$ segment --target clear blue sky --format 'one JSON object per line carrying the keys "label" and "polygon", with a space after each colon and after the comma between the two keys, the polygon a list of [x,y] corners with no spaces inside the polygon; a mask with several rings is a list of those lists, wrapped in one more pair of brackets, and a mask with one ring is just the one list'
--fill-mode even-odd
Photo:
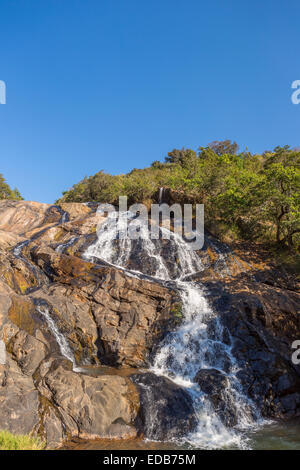
{"label": "clear blue sky", "polygon": [[251,151],[261,151],[280,145],[300,146],[300,105],[291,104],[291,83],[300,78],[299,46],[300,42],[300,0],[14,0],[0,0],[0,35],[1,52],[0,77],[7,84],[7,105],[0,105],[0,170],[12,186],[17,186],[25,199],[51,203],[75,182],[102,169],[115,174],[127,172],[134,167],[148,166],[152,161],[162,159],[172,148],[185,146],[195,149],[216,139],[234,138],[242,147],[248,146]]}

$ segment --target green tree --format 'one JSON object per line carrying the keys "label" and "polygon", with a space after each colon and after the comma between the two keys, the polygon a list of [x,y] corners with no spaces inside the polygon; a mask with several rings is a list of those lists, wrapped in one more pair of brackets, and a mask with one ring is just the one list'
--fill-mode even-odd
{"label": "green tree", "polygon": [[170,152],[169,152],[167,157],[164,158],[167,163],[178,164],[182,165],[187,163],[190,159],[194,159],[196,158],[196,154],[193,150],[189,149],[185,149],[184,146],[181,150],[177,149],[174,149]]}
{"label": "green tree", "polygon": [[20,200],[22,200],[23,199],[20,194],[17,188],[16,188],[12,190],[5,180],[2,174],[0,174],[0,199]]}
{"label": "green tree", "polygon": [[276,228],[276,241],[280,244],[287,244],[291,247],[296,244],[296,240],[299,241],[300,225],[300,152],[291,150],[287,147],[277,147],[272,154],[267,157],[264,167],[264,183],[258,189],[261,195],[261,209],[267,220],[274,223]]}
{"label": "green tree", "polygon": [[[205,214],[207,228],[213,227],[217,236],[230,236],[261,241],[266,243],[275,242],[282,246],[288,246],[294,251],[300,243],[299,219],[300,153],[298,149],[291,150],[288,146],[276,148],[272,151],[267,151],[262,154],[252,154],[247,150],[238,154],[236,142],[224,141],[205,147],[200,147],[197,154],[191,149],[173,149],[166,158],[164,163],[156,161],[148,168],[136,169],[125,175],[110,175],[101,171],[92,176],[85,178],[63,194],[61,201],[76,201],[80,202],[95,201],[117,204],[119,195],[127,195],[129,204],[143,202],[149,203],[156,201],[158,189],[164,187],[172,190],[172,201],[200,203],[205,203]],[[221,233],[217,228],[221,226]]]}
{"label": "green tree", "polygon": [[231,140],[226,140],[222,141],[214,141],[209,144],[208,143],[208,147],[212,149],[217,155],[230,154],[234,155],[238,152],[239,148],[238,144],[234,141],[235,142],[231,142]]}

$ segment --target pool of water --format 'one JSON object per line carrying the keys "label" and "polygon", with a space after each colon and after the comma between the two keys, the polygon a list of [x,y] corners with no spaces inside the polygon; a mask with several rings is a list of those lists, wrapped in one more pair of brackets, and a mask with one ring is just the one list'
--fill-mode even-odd
{"label": "pool of water", "polygon": [[[244,445],[244,448],[256,450],[300,450],[300,418],[285,422],[273,422],[244,433],[241,440]],[[91,440],[92,441],[76,439],[67,442],[62,449],[84,450],[158,450],[202,449],[199,447],[191,447],[191,445],[186,443],[170,442],[159,442],[140,439],[122,440],[109,439]],[[81,370],[82,373],[96,377],[103,375],[118,375],[124,377],[129,377],[134,374],[148,372],[144,369],[136,369],[126,368],[118,369],[107,366],[84,366]],[[224,449],[233,449],[236,447],[224,447]]]}
{"label": "pool of water", "polygon": [[300,450],[300,417],[299,419],[283,423],[271,423],[249,434],[249,448],[256,450]]}
{"label": "pool of water", "polygon": [[[251,432],[245,433],[245,441],[247,444],[247,448],[254,450],[300,450],[300,419],[283,423],[271,423]],[[171,442],[155,442],[141,439],[125,440],[117,440],[103,439],[94,441],[74,440],[67,443],[62,449],[79,450],[168,450],[197,449],[188,445]]]}

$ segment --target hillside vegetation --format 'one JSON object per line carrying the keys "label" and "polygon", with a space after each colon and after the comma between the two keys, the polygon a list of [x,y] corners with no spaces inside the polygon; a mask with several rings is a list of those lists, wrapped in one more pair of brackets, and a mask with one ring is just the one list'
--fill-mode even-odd
{"label": "hillside vegetation", "polygon": [[2,174],[0,172],[0,199],[20,200],[22,200],[23,199],[17,188],[16,188],[12,190],[5,180]]}
{"label": "hillside vegetation", "polygon": [[215,141],[207,147],[200,147],[197,152],[190,149],[175,149],[169,153],[164,162],[154,161],[150,167],[143,169],[133,169],[129,174],[111,175],[100,171],[93,176],[86,177],[63,194],[59,202],[84,202],[93,201],[117,204],[119,195],[128,195],[128,203],[141,202],[157,202],[159,187],[169,188],[172,193],[172,201],[176,201],[176,193],[180,202],[205,203],[205,211],[206,227],[218,236],[238,240],[251,240],[288,248],[294,252],[299,248],[300,236],[300,150],[280,146],[271,151],[267,151],[262,154],[252,154],[247,151],[239,152],[237,144],[229,141],[219,142]]}

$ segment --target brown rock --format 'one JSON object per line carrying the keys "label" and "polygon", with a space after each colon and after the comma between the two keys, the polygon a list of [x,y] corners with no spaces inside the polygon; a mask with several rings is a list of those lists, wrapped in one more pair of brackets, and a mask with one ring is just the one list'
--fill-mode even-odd
{"label": "brown rock", "polygon": [[[55,403],[55,407],[66,429],[66,434],[75,437],[80,437],[85,439],[106,438],[127,438],[136,436],[134,424],[139,406],[137,400],[138,395],[133,396],[128,379],[116,376],[107,376],[93,377],[73,372],[66,367],[63,361],[52,359],[42,366],[37,375],[37,387],[42,396],[47,398],[50,403]],[[51,440],[57,440],[56,435],[60,434],[60,429],[52,422],[51,429]]]}
{"label": "brown rock", "polygon": [[[32,295],[36,298],[44,299],[56,308],[58,318],[61,322],[61,329],[71,341],[71,346],[78,356],[83,344],[89,348],[90,356],[97,354],[102,363],[117,366],[123,365],[132,367],[138,367],[146,365],[153,346],[164,336],[165,332],[176,325],[176,319],[172,314],[173,303],[178,300],[173,292],[159,284],[127,276],[123,271],[104,266],[97,266],[73,256],[60,255],[48,248],[40,247],[34,250],[34,259],[39,266],[51,273],[56,283],[46,291],[41,289]],[[90,325],[89,330],[83,324]]]}
{"label": "brown rock", "polygon": [[8,355],[6,365],[0,365],[0,429],[4,429],[14,433],[29,433],[33,431],[39,420],[38,411],[39,404],[38,395],[38,391],[35,389],[32,377],[23,374],[15,362]]}
{"label": "brown rock", "polygon": [[0,203],[0,229],[7,232],[10,232],[21,235],[28,230],[31,230],[41,225],[45,221],[46,213],[51,206],[47,204],[25,201],[16,201],[2,200]]}

